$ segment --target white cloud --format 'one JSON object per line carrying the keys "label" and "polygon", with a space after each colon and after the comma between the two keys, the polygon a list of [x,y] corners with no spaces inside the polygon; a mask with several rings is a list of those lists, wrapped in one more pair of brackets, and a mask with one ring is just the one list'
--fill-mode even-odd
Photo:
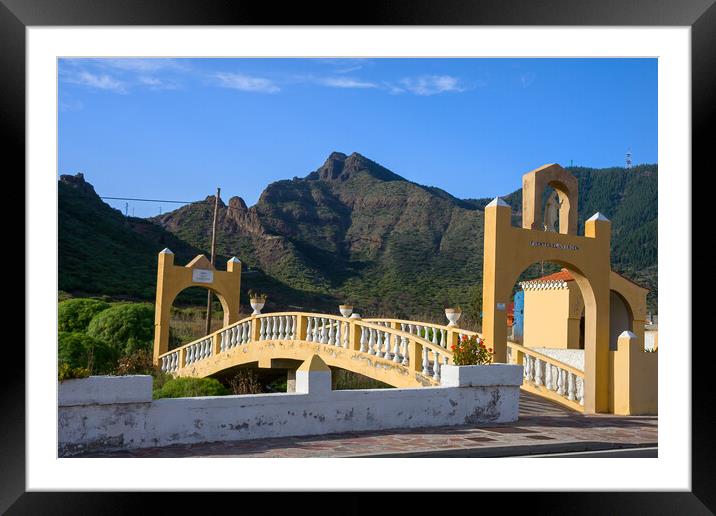
{"label": "white cloud", "polygon": [[318,79],[318,83],[328,87],[345,88],[378,88],[379,86],[372,82],[346,77],[328,77],[326,78]]}
{"label": "white cloud", "polygon": [[65,75],[65,81],[68,82],[81,85],[92,88],[116,92],[117,93],[126,93],[126,88],[124,83],[106,74],[95,74],[81,70],[74,74]]}
{"label": "white cloud", "polygon": [[280,91],[280,87],[270,80],[265,78],[257,77],[234,73],[217,73],[213,76],[217,79],[220,86],[232,89],[243,91],[265,93],[275,93]]}
{"label": "white cloud", "polygon": [[187,67],[174,59],[156,58],[118,58],[116,59],[99,59],[95,60],[97,64],[129,72],[146,73],[155,72],[161,70],[166,70],[185,71]]}
{"label": "white cloud", "polygon": [[423,76],[402,78],[399,82],[399,87],[393,87],[394,93],[399,93],[402,89],[414,94],[422,96],[426,96],[449,92],[463,92],[467,89],[461,82],[459,78],[445,75],[427,75]]}
{"label": "white cloud", "polygon": [[138,79],[139,84],[147,87],[153,90],[171,90],[179,88],[176,83],[164,80],[151,76],[140,76]]}
{"label": "white cloud", "polygon": [[334,68],[335,73],[348,73],[362,69],[367,65],[371,64],[372,60],[365,58],[323,58],[316,60],[320,63],[330,66]]}

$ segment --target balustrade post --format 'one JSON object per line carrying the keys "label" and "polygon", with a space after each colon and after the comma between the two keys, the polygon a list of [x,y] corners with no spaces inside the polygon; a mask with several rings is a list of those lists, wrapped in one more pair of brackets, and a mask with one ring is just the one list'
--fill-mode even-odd
{"label": "balustrade post", "polygon": [[178,357],[177,370],[178,370],[184,367],[185,363],[186,348],[183,347],[178,349]]}
{"label": "balustrade post", "polygon": [[212,337],[212,343],[213,347],[212,351],[212,355],[218,355],[221,351],[221,344],[220,335],[219,333],[215,333]]}
{"label": "balustrade post", "polygon": [[408,346],[409,368],[411,371],[418,372],[422,372],[422,345],[412,338],[408,338]]}
{"label": "balustrade post", "polygon": [[254,342],[258,342],[260,339],[260,320],[254,317],[251,321],[251,341]]}
{"label": "balustrade post", "polygon": [[296,340],[306,341],[307,332],[307,317],[303,315],[296,315],[296,321],[297,327],[295,332]]}
{"label": "balustrade post", "polygon": [[447,338],[446,349],[452,351],[452,346],[457,344],[459,339],[458,332],[448,327],[447,332]]}
{"label": "balustrade post", "polygon": [[360,346],[361,327],[355,323],[350,320],[348,321],[349,329],[349,349],[357,351],[360,351],[361,344]]}
{"label": "balustrade post", "polygon": [[538,386],[539,386],[543,385],[542,374],[542,362],[541,360],[537,358],[534,362],[534,383]]}

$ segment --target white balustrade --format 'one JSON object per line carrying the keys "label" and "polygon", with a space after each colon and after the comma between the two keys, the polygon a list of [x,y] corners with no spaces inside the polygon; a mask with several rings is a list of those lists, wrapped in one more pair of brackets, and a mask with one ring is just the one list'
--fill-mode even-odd
{"label": "white balustrade", "polygon": [[178,369],[179,353],[178,351],[174,351],[170,353],[163,356],[162,355],[161,370],[166,373],[170,373],[175,371]]}
{"label": "white balustrade", "polygon": [[306,340],[310,342],[313,342],[313,318],[311,317],[307,317],[306,336]]}
{"label": "white balustrade", "polygon": [[525,383],[530,383],[537,386],[541,386],[570,401],[576,401],[579,405],[584,406],[584,381],[583,374],[579,374],[567,365],[561,365],[538,355],[534,355],[521,346],[517,346],[512,351],[516,363],[518,354],[522,354],[523,375]]}
{"label": "white balustrade", "polygon": [[[160,357],[160,367],[164,372],[172,373],[183,367],[195,364],[212,356],[214,352],[213,339],[218,339],[217,353],[224,353],[251,342],[254,329],[259,341],[297,339],[299,316],[305,321],[306,341],[350,349],[352,325],[358,324],[360,351],[391,362],[399,366],[410,366],[410,334],[419,344],[423,356],[414,358],[421,361],[419,368],[423,374],[437,382],[440,378],[442,366],[450,362],[450,352],[442,352],[448,345],[448,332],[440,326],[414,322],[369,321],[373,327],[364,327],[360,322],[323,315],[307,315],[266,314],[233,324],[215,333],[184,346],[181,351],[175,350]],[[575,383],[574,394],[578,395],[579,384]],[[179,359],[183,356],[183,362],[180,366]]]}
{"label": "white balustrade", "polygon": [[437,380],[439,380],[440,376],[440,356],[438,352],[439,351],[433,350],[434,361],[433,362],[433,378]]}
{"label": "white balustrade", "polygon": [[395,334],[396,335],[392,335],[393,341],[393,358],[392,358],[394,362],[399,363],[401,362],[400,351],[400,346],[401,338],[399,335]]}
{"label": "white balustrade", "polygon": [[570,372],[568,375],[568,391],[567,398],[573,402],[576,398],[576,378],[575,374]]}

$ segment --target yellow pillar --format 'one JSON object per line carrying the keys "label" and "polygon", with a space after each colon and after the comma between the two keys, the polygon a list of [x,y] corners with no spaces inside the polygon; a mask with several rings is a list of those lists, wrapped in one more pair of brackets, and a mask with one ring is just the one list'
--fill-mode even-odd
{"label": "yellow pillar", "polygon": [[509,294],[511,286],[505,287],[506,283],[511,282],[509,267],[500,267],[500,260],[505,259],[501,255],[502,239],[509,237],[508,233],[511,226],[511,207],[498,197],[491,202],[485,207],[484,226],[483,294],[483,335],[488,346],[493,347],[494,355],[493,361],[504,363],[506,359],[507,327],[507,312],[506,308],[509,302]]}
{"label": "yellow pillar", "polygon": [[163,302],[167,294],[165,281],[174,262],[174,255],[167,247],[159,253],[158,260],[157,282],[155,308],[155,334],[153,356],[153,364],[158,364],[160,355],[168,351],[169,331],[169,326],[171,302],[167,303]]}
{"label": "yellow pillar", "polygon": [[610,293],[610,252],[611,222],[598,212],[585,222],[585,237],[596,239],[596,244],[589,261],[591,266],[589,271],[583,271],[588,277],[583,276],[577,272],[573,272],[575,279],[585,293],[591,291],[592,295],[585,295],[585,342],[584,369],[585,373],[584,394],[584,413],[600,413],[609,412],[609,399],[610,367],[609,363]]}

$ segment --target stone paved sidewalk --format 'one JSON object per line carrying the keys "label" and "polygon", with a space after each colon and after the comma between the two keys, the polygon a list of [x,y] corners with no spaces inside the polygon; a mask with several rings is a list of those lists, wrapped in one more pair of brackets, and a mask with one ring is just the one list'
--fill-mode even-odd
{"label": "stone paved sidewalk", "polygon": [[521,391],[520,414],[518,422],[477,427],[468,426],[404,429],[368,432],[335,434],[311,437],[289,437],[244,441],[223,442],[194,445],[180,445],[115,452],[86,454],[82,457],[261,457],[267,458],[290,457],[296,458],[313,457],[394,457],[461,456],[466,457],[489,456],[507,456],[639,446],[657,445],[657,416],[632,416],[628,417],[605,415],[585,416],[575,413],[556,404]]}

